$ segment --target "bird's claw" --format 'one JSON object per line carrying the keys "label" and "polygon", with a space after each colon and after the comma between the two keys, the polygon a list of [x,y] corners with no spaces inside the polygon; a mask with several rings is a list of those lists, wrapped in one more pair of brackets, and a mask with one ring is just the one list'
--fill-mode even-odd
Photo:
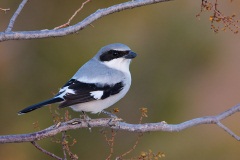
{"label": "bird's claw", "polygon": [[82,115],[80,115],[81,120],[82,119],[87,123],[89,131],[91,132],[91,126],[89,122],[91,121],[91,119],[84,111]]}
{"label": "bird's claw", "polygon": [[112,118],[118,118],[116,115],[110,112],[103,110],[100,112],[103,113]]}
{"label": "bird's claw", "polygon": [[123,120],[124,119],[118,118],[111,118],[108,122],[107,124],[111,127],[118,125],[116,123]]}

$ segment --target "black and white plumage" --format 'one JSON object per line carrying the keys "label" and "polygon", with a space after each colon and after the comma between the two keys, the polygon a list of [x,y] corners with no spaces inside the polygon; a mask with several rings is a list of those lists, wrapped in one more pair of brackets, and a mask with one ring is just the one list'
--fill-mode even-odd
{"label": "black and white plumage", "polygon": [[104,109],[109,107],[114,104],[118,101],[125,96],[129,89],[131,84],[131,75],[129,69],[130,61],[138,55],[131,51],[129,47],[123,44],[119,43],[114,43],[101,48],[95,56],[81,67],[76,73],[60,90],[54,97],[50,99],[28,107],[18,112],[19,115],[29,112],[42,107],[49,104],[60,102],[59,108],[70,107],[76,111],[81,111],[95,113],[101,112]]}

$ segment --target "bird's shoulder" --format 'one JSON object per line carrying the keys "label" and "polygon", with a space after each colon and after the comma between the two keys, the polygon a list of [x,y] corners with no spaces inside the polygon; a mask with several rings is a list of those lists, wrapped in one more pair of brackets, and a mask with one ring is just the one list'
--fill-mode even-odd
{"label": "bird's shoulder", "polygon": [[127,78],[126,77],[126,75],[122,72],[108,67],[102,63],[97,60],[98,59],[93,58],[86,63],[77,71],[73,77],[73,79],[77,79],[79,81],[87,83],[113,83],[111,84],[117,83],[123,79]]}

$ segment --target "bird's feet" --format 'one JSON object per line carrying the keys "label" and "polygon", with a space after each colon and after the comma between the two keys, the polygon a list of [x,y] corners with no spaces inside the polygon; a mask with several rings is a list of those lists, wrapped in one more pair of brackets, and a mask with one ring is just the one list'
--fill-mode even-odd
{"label": "bird's feet", "polygon": [[103,110],[100,112],[103,113],[112,118],[118,118],[116,115],[110,112]]}
{"label": "bird's feet", "polygon": [[91,126],[89,122],[91,121],[91,118],[83,111],[82,110],[82,115],[80,115],[81,120],[82,119],[87,123],[88,127],[88,128],[90,131],[91,133]]}
{"label": "bird's feet", "polygon": [[112,126],[116,126],[116,122],[122,121],[122,119],[117,117],[116,115],[110,112],[103,110],[100,112],[103,113],[110,117],[110,119],[108,123],[108,124],[111,128]]}

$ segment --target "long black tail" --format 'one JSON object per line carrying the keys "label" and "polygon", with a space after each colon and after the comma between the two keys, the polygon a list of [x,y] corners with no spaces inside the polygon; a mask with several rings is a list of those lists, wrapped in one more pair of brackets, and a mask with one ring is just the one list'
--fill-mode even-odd
{"label": "long black tail", "polygon": [[18,112],[18,116],[19,115],[30,112],[34,110],[42,107],[46,105],[54,103],[63,101],[63,99],[61,98],[53,98],[48,100],[47,100],[33,105],[26,108]]}

